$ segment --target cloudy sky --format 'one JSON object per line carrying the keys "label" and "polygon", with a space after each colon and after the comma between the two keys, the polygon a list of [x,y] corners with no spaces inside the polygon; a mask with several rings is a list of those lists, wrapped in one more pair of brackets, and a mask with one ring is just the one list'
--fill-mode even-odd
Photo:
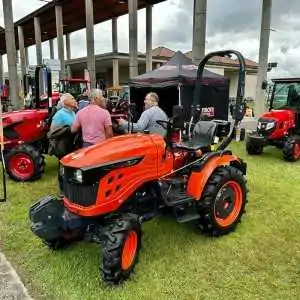
{"label": "cloudy sky", "polygon": [[[258,61],[261,8],[262,0],[243,1],[239,0],[207,0],[207,23],[206,52],[230,48],[241,51],[245,57]],[[300,76],[300,70],[300,17],[300,0],[273,0],[269,61],[278,62],[278,68],[269,73],[270,77],[277,76]],[[164,46],[174,50],[189,51],[192,47],[192,16],[193,0],[168,0],[153,7],[153,47]],[[95,25],[95,53],[103,53],[111,51],[111,21]],[[13,0],[13,12],[15,21],[45,4],[44,2],[36,0]],[[85,44],[85,31],[83,30],[71,34],[72,58],[86,56],[86,50],[81,46]],[[118,27],[119,51],[128,52],[128,16],[119,17]],[[145,52],[145,9],[138,12],[138,41],[139,51]],[[35,64],[35,47],[29,47],[30,64]],[[49,57],[48,43],[43,44],[43,57]],[[1,6],[0,25],[3,26],[3,11]]]}

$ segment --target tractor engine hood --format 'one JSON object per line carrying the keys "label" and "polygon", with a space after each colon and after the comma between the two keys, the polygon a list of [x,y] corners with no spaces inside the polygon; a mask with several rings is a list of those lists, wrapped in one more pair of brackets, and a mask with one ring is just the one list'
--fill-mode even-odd
{"label": "tractor engine hood", "polygon": [[289,120],[296,118],[295,117],[296,112],[290,109],[283,109],[281,110],[272,110],[269,112],[265,113],[260,117],[258,121],[264,120],[268,120],[277,122],[281,122]]}
{"label": "tractor engine hood", "polygon": [[27,110],[22,110],[9,112],[3,113],[3,126],[4,128],[11,125],[16,123],[20,123],[24,121],[35,119],[39,119],[41,120],[45,119],[48,115],[48,110],[46,109],[29,109]]}
{"label": "tractor engine hood", "polygon": [[60,162],[64,167],[79,168],[87,168],[100,167],[103,165],[111,164],[129,159],[146,156],[157,156],[157,152],[156,147],[152,139],[151,134],[148,135],[136,133],[138,134],[123,135],[110,138],[96,145],[81,149],[71,153],[62,158]]}

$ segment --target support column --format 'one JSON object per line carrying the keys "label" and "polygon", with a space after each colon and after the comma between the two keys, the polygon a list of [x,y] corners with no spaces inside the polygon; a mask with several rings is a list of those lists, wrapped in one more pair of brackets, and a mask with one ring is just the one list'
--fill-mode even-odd
{"label": "support column", "polygon": [[263,0],[262,5],[262,13],[260,38],[259,59],[259,65],[258,70],[256,90],[255,105],[255,115],[258,116],[264,112],[266,108],[265,100],[265,94],[262,88],[262,84],[264,80],[267,80],[268,58],[270,32],[271,20],[272,0]]}
{"label": "support column", "polygon": [[199,64],[202,59],[204,58],[205,54],[206,32],[206,22],[207,4],[207,0],[194,0],[193,26],[193,48],[192,46],[193,57],[194,63]]}
{"label": "support column", "polygon": [[130,57],[129,66],[129,76],[130,78],[134,77],[138,75],[138,41],[137,20],[137,0],[128,0],[129,22],[129,59]]}
{"label": "support column", "polygon": [[55,6],[56,25],[57,37],[58,57],[60,61],[61,70],[60,71],[60,79],[64,78],[66,75],[65,65],[64,48],[63,29],[63,22],[62,7],[58,5]]}
{"label": "support column", "polygon": [[146,8],[146,72],[152,71],[152,6],[150,5],[149,4]]}
{"label": "support column", "polygon": [[86,35],[87,57],[87,66],[89,74],[90,80],[90,84],[91,88],[95,88],[96,86],[96,73],[95,60],[94,39],[94,18],[93,5],[93,1],[91,0],[85,0],[86,20]]}
{"label": "support column", "polygon": [[50,55],[50,59],[54,59],[54,50],[53,39],[50,39],[49,41]]}
{"label": "support column", "polygon": [[18,34],[19,48],[21,64],[21,69],[22,79],[23,81],[24,76],[26,73],[26,56],[24,42],[24,35],[23,28],[22,26],[18,26]]}
{"label": "support column", "polygon": [[117,25],[117,19],[115,16],[112,20],[112,48],[114,57],[112,62],[113,68],[113,86],[118,86],[119,84],[119,63],[118,58],[115,57],[118,55],[118,44]]}
{"label": "support column", "polygon": [[70,34],[68,33],[66,33],[66,52],[67,60],[70,60],[71,58],[71,49],[70,38]]}
{"label": "support column", "polygon": [[15,36],[13,18],[12,4],[12,0],[3,0],[2,2],[4,19],[5,33],[6,46],[7,56],[8,69],[9,81],[9,95],[11,102],[12,106],[17,109],[20,107],[19,92],[19,86],[17,70],[16,56]]}
{"label": "support column", "polygon": [[0,54],[0,88],[2,87],[3,83],[3,56],[4,55]]}
{"label": "support column", "polygon": [[36,52],[36,56],[37,64],[40,65],[42,64],[42,49],[41,32],[40,21],[39,17],[34,17],[34,24],[35,36]]}
{"label": "support column", "polygon": [[27,72],[29,64],[28,48],[29,47],[25,47],[25,54],[26,68],[26,72]]}

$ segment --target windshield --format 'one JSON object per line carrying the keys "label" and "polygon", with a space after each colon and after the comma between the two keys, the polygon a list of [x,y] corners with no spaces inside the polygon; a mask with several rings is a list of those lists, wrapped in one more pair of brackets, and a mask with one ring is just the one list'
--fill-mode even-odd
{"label": "windshield", "polygon": [[282,109],[288,107],[292,108],[300,106],[300,81],[299,83],[295,82],[288,82],[284,83],[275,83],[273,100],[272,107],[274,109]]}
{"label": "windshield", "polygon": [[63,81],[65,82],[61,82],[60,87],[60,92],[66,92],[70,93],[75,96],[75,95],[79,95],[83,93],[83,90],[87,88],[87,84],[84,82],[85,83],[79,82],[73,82]]}

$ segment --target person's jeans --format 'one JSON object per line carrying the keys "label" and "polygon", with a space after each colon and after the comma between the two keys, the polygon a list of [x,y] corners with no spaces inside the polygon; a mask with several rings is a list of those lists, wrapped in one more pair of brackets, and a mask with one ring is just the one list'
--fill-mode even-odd
{"label": "person's jeans", "polygon": [[94,145],[93,143],[85,142],[83,142],[82,147],[84,148]]}

